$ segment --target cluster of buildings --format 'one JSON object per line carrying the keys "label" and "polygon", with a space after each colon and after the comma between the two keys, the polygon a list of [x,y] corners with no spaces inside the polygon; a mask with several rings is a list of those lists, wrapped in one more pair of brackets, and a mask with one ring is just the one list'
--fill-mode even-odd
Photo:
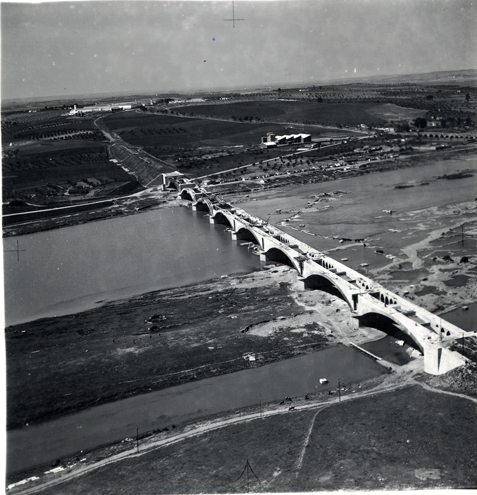
{"label": "cluster of buildings", "polygon": [[169,101],[169,104],[182,104],[199,103],[206,102],[207,100],[203,98],[198,97],[196,98],[176,98]]}
{"label": "cluster of buildings", "polygon": [[69,115],[75,115],[80,113],[103,112],[110,112],[122,110],[128,110],[133,108],[133,103],[114,103],[112,104],[100,104],[87,106],[79,108],[75,104],[72,110],[70,110]]}
{"label": "cluster of buildings", "polygon": [[305,143],[311,143],[311,134],[304,134],[302,133],[286,135],[276,135],[273,133],[268,133],[267,136],[261,138],[261,145],[267,148],[274,147],[284,145]]}

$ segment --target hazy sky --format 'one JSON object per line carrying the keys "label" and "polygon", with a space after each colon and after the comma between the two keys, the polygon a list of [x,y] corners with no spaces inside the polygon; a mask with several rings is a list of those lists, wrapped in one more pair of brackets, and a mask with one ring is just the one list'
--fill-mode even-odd
{"label": "hazy sky", "polygon": [[235,17],[245,19],[235,23],[223,21],[232,17],[232,1],[177,1],[123,1],[31,3],[1,3],[2,78],[2,98],[27,97],[122,91],[143,91],[158,92],[193,88],[275,86],[292,82],[309,83],[338,78],[477,68],[477,0],[327,0],[235,1]]}

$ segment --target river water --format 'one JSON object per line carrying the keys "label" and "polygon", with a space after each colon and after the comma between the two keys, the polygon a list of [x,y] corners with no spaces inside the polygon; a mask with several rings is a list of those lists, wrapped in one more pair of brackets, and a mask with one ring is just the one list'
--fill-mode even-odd
{"label": "river water", "polygon": [[[336,389],[339,377],[343,386],[386,373],[386,369],[367,356],[353,348],[339,345],[318,352],[225,375],[201,380],[98,406],[54,420],[8,432],[7,472],[12,473],[28,469],[38,465],[44,465],[68,455],[129,437],[135,437],[137,427],[143,432],[166,427],[204,418],[213,414],[234,410],[258,404],[261,398],[264,404],[274,401],[280,401],[287,397],[302,397],[306,394]],[[327,378],[329,383],[323,386],[319,383],[319,378]],[[288,408],[289,404],[282,406]]]}
{"label": "river water", "polygon": [[[319,250],[326,250],[338,246],[336,241],[324,237],[367,238],[379,238],[379,245],[386,253],[399,254],[401,248],[425,236],[424,228],[419,228],[409,232],[406,213],[427,208],[444,206],[474,200],[477,195],[477,157],[471,156],[463,159],[443,160],[417,166],[333,181],[293,186],[250,194],[250,201],[241,203],[240,207],[251,214],[266,218],[272,213],[271,222],[278,224],[286,218],[290,218],[293,213],[275,215],[276,209],[301,211],[297,217],[281,227],[292,235]],[[436,176],[455,173],[468,168],[474,172],[473,177],[455,180],[437,180]],[[314,205],[309,212],[305,207],[308,201],[313,200],[315,195],[343,190],[346,194],[329,197]],[[366,261],[377,266],[382,257],[373,252],[369,253],[370,259]],[[292,228],[304,224],[306,229],[318,235],[312,236]],[[349,250],[335,253],[336,257],[347,257],[351,260],[353,253]],[[395,187],[405,184],[412,187],[401,189]],[[384,209],[393,210],[393,215],[385,214]],[[362,257],[356,258],[355,262],[362,262]],[[390,228],[399,232],[389,232]],[[444,218],[442,228],[446,227]],[[453,217],[452,222],[459,221]],[[465,214],[461,215],[465,222]],[[441,227],[434,224],[434,228]]]}
{"label": "river water", "polygon": [[59,316],[93,308],[101,303],[161,289],[183,286],[212,279],[225,274],[245,273],[260,269],[259,256],[251,256],[246,247],[231,241],[230,234],[224,232],[225,226],[210,224],[202,212],[194,212],[187,208],[175,207],[154,210],[137,215],[107,220],[17,237],[4,239],[4,250],[14,249],[18,239],[22,251],[18,262],[16,253],[10,251],[4,255],[5,312],[6,325],[21,323],[42,317]]}

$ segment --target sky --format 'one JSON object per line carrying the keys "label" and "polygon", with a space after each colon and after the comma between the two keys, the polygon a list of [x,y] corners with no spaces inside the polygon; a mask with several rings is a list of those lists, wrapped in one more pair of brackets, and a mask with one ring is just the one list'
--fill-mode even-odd
{"label": "sky", "polygon": [[235,0],[235,17],[245,20],[233,22],[223,20],[232,18],[232,0],[206,1],[100,1],[25,3],[1,2],[1,99],[120,92],[146,92],[155,93],[222,88],[250,88],[293,84],[311,84],[335,79],[477,68],[477,0]]}

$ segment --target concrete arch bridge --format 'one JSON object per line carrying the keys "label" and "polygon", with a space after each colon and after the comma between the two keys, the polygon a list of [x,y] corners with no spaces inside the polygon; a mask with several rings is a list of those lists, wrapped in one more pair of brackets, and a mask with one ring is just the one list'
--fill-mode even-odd
{"label": "concrete arch bridge", "polygon": [[463,330],[431,313],[408,300],[391,292],[369,278],[298,240],[288,234],[258,218],[253,216],[215,196],[206,193],[192,204],[193,209],[208,212],[210,222],[227,225],[233,239],[242,240],[255,244],[262,260],[277,261],[295,269],[301,284],[306,288],[327,291],[340,297],[348,303],[353,316],[361,322],[389,322],[411,338],[424,356],[424,371],[430,374],[438,375],[465,364],[465,358],[460,354],[445,347],[456,337],[462,336]]}

